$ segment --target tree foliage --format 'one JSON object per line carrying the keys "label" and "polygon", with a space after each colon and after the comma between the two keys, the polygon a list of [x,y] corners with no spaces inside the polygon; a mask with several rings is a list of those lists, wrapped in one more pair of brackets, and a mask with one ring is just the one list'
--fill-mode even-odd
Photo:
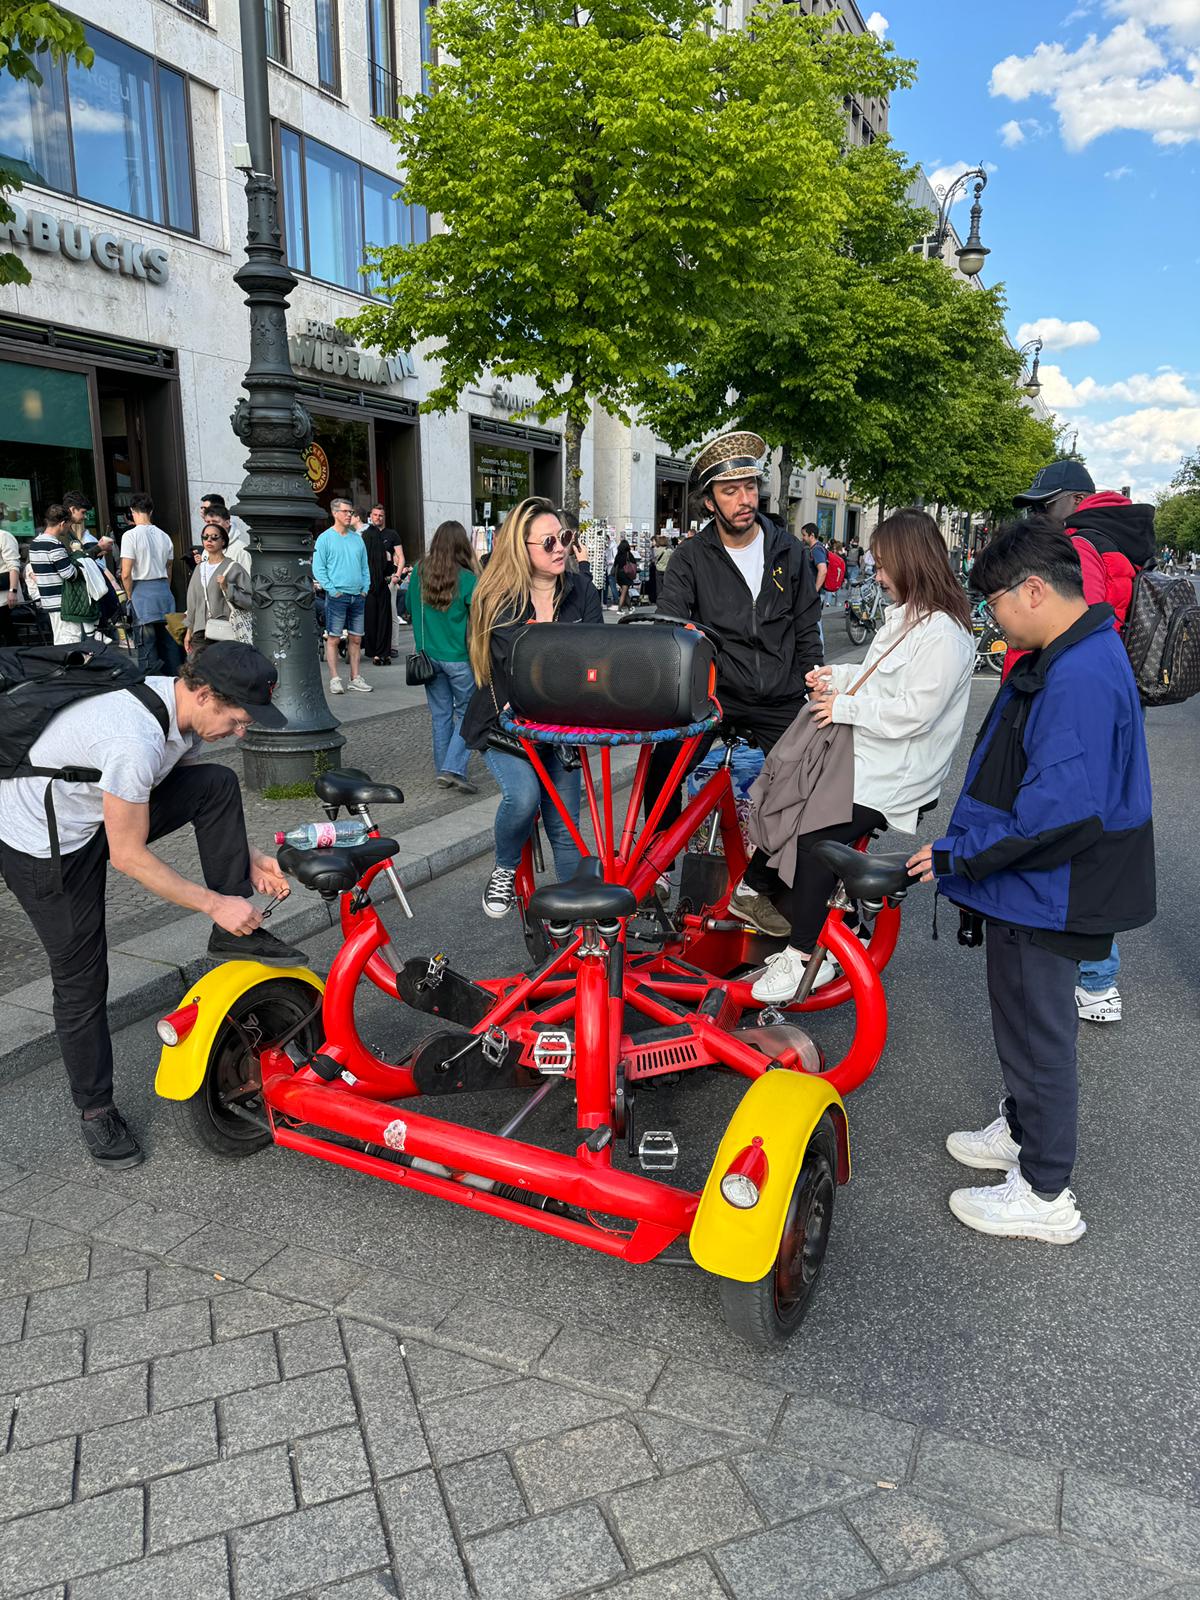
{"label": "tree foliage", "polygon": [[[47,52],[55,64],[65,56],[85,67],[91,67],[94,53],[86,43],[82,24],[48,0],[0,0],[0,67],[17,81],[27,80],[40,87],[43,81],[37,58]],[[23,186],[21,175],[0,164],[0,222],[11,222],[15,214],[6,197],[9,193],[19,191]],[[20,258],[9,252],[0,254],[0,284],[30,282],[30,274]]]}
{"label": "tree foliage", "polygon": [[1200,551],[1200,488],[1173,493],[1169,490],[1159,497],[1155,517],[1155,536],[1158,544],[1182,551]]}
{"label": "tree foliage", "polygon": [[1171,490],[1182,492],[1200,491],[1200,447],[1184,458],[1178,470],[1172,479],[1170,485]]}
{"label": "tree foliage", "polygon": [[911,174],[885,141],[844,154],[843,183],[848,202],[833,250],[812,249],[797,272],[743,318],[716,331],[676,377],[674,392],[662,405],[651,401],[651,419],[674,444],[694,436],[712,421],[739,418],[790,454],[820,463],[850,479],[858,493],[892,506],[918,497],[990,512],[1004,508],[1053,454],[1054,425],[1035,419],[1015,389],[1022,363],[1004,337],[1002,292],[971,287],[941,265],[911,252],[912,241],[929,231],[929,219],[904,198]]}
{"label": "tree foliage", "polygon": [[567,423],[567,507],[578,509],[579,440],[594,401],[619,418],[678,387],[668,375],[712,339],[733,306],[766,302],[802,256],[831,251],[844,224],[847,201],[842,177],[843,97],[890,94],[911,74],[874,36],[847,36],[789,6],[770,3],[755,9],[753,29],[721,33],[701,0],[597,0],[582,14],[567,0],[440,0],[435,19],[439,63],[430,70],[432,94],[407,97],[392,131],[407,199],[440,214],[447,227],[419,245],[374,253],[387,298],[348,323],[357,338],[389,352],[429,342],[442,370],[425,409],[448,410],[485,373],[536,381],[539,419],[565,412]]}

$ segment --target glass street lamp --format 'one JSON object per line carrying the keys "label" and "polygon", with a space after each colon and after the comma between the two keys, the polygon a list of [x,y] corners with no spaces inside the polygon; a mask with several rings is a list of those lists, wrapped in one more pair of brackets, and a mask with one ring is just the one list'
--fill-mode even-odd
{"label": "glass street lamp", "polygon": [[311,422],[291,368],[286,323],[287,300],[297,281],[285,263],[272,158],[267,69],[266,16],[263,0],[239,0],[248,144],[235,147],[234,161],[245,173],[248,211],[246,261],[234,275],[250,309],[250,361],[231,423],[247,448],[246,475],[235,508],[250,528],[254,644],[277,668],[279,679],[273,702],[287,716],[287,726],[275,731],[252,725],[242,741],[246,785],[256,789],[309,781],[324,765],[333,765],[345,739],[325,699],[314,620],[311,578],[312,524],[320,512],[301,455],[311,438]]}
{"label": "glass street lamp", "polygon": [[973,179],[975,183],[968,238],[965,243],[955,252],[959,268],[966,277],[974,277],[978,275],[990,250],[982,244],[979,231],[982,209],[980,196],[988,181],[985,169],[981,166],[964,172],[949,185],[943,196],[932,241],[935,253],[940,257],[949,237],[950,227],[950,211],[955,198]]}
{"label": "glass street lamp", "polygon": [[1033,360],[1028,376],[1021,385],[1025,394],[1031,399],[1037,396],[1042,386],[1039,376],[1040,353],[1043,347],[1043,340],[1039,337],[1028,341],[1020,347],[1018,354],[1023,358],[1032,352]]}

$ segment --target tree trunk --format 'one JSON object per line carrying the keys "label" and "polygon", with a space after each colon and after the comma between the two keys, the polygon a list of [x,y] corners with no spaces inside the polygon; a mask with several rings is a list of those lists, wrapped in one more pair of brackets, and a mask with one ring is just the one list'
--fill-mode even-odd
{"label": "tree trunk", "polygon": [[778,498],[778,520],[783,527],[790,531],[790,483],[794,462],[793,454],[790,446],[785,444],[781,447],[780,466],[780,478]]}
{"label": "tree trunk", "polygon": [[566,398],[565,448],[563,510],[579,519],[581,500],[581,448],[584,425],[575,415],[572,403],[580,398],[577,385],[573,384]]}

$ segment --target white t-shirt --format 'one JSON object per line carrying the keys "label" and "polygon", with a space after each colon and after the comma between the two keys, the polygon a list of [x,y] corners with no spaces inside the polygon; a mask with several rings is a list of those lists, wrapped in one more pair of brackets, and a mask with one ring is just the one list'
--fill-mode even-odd
{"label": "white t-shirt", "polygon": [[[196,736],[180,734],[177,721],[174,678],[155,676],[145,681],[164,701],[170,716],[170,732],[165,742],[156,718],[129,693],[116,691],[87,699],[62,710],[32,745],[29,764],[50,767],[83,766],[100,770],[99,783],[71,784],[55,780],[53,800],[62,856],[86,846],[103,822],[103,799],[105,792],[132,803],[146,803],[153,788],[178,764],[197,756],[201,742]],[[44,797],[48,779],[38,777],[0,781],[0,833],[14,850],[46,860],[52,855],[47,829]]]}
{"label": "white t-shirt", "polygon": [[756,600],[761,588],[764,566],[764,538],[760,527],[753,541],[749,545],[739,549],[726,544],[724,548],[739,570],[750,591],[752,598]]}
{"label": "white t-shirt", "polygon": [[175,553],[170,537],[154,524],[138,524],[125,533],[121,542],[121,560],[132,560],[131,578],[133,582],[165,579],[167,575],[167,563],[173,559]]}

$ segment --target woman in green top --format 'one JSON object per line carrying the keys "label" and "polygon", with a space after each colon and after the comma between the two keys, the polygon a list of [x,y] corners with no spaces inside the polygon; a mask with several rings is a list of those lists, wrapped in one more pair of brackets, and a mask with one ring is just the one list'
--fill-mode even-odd
{"label": "woman in green top", "polygon": [[457,521],[444,521],[436,530],[428,554],[415,565],[409,585],[409,603],[416,649],[425,651],[434,665],[434,677],[424,686],[431,716],[434,760],[437,784],[472,795],[479,791],[465,776],[470,752],[459,734],[462,720],[475,688],[467,644],[470,600],[478,580],[478,569],[466,529]]}

